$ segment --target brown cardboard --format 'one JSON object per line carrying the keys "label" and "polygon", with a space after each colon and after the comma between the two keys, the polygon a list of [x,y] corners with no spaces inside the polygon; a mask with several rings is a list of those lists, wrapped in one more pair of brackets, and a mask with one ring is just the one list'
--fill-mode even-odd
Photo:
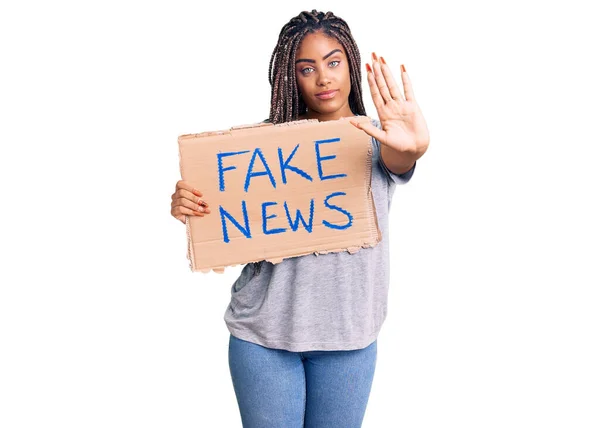
{"label": "brown cardboard", "polygon": [[[186,224],[190,267],[192,271],[223,272],[225,267],[265,260],[276,264],[284,259],[313,253],[318,254],[343,251],[356,252],[362,247],[374,247],[381,239],[370,188],[372,147],[370,137],[344,119],[332,121],[305,120],[276,125],[262,124],[234,127],[228,130],[181,135],[178,139],[181,177],[203,193],[203,199],[210,205],[211,213],[203,217],[187,216]],[[370,122],[368,117],[361,116],[354,118],[361,122]],[[314,209],[311,223],[310,218],[311,199]],[[304,222],[296,216],[299,209]]]}

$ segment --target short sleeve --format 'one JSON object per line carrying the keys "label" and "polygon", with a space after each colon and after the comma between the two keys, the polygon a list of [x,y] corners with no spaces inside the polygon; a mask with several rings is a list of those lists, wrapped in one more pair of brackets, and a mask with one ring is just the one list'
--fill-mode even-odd
{"label": "short sleeve", "polygon": [[[416,167],[416,161],[410,170],[402,174],[397,174],[390,171],[387,167],[383,161],[381,154],[381,143],[377,139],[373,138],[373,142],[374,142],[377,148],[377,160],[382,169],[390,181],[398,185],[401,184],[405,184],[409,182],[413,175]],[[378,120],[372,119],[372,124],[381,130],[381,125]]]}

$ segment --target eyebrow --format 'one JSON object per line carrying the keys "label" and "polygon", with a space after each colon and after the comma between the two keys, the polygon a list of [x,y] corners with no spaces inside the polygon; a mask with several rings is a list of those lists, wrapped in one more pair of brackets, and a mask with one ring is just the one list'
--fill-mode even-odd
{"label": "eyebrow", "polygon": [[[305,59],[301,58],[296,60],[295,64],[297,64],[300,62],[304,62],[315,63],[315,60],[311,59]],[[335,53],[338,52],[343,52],[339,49],[335,49],[323,57],[323,60],[327,59],[329,57]]]}

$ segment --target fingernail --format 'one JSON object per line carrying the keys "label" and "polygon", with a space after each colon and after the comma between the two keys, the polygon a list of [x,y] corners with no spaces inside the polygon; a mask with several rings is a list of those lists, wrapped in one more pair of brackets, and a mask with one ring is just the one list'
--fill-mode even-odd
{"label": "fingernail", "polygon": [[402,72],[406,72],[405,66],[402,64],[401,67]]}
{"label": "fingernail", "polygon": [[205,215],[202,213],[198,212],[194,212],[192,213],[196,216],[200,216],[202,217]]}
{"label": "fingernail", "polygon": [[372,72],[371,66],[367,63],[366,62],[366,66],[367,72]]}
{"label": "fingernail", "polygon": [[195,190],[192,191],[194,195],[198,196],[202,196],[202,195],[199,191]]}
{"label": "fingernail", "polygon": [[381,56],[380,59],[383,64],[386,64],[386,62],[384,58],[384,57]]}
{"label": "fingernail", "polygon": [[199,206],[196,210],[200,212],[204,212],[204,208],[201,206]]}
{"label": "fingernail", "polygon": [[374,61],[377,61],[377,57],[375,53],[376,52],[372,52],[372,57]]}

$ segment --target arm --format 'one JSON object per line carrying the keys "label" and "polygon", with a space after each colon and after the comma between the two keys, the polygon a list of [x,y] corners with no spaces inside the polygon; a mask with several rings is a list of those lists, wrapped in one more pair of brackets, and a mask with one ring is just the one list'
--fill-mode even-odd
{"label": "arm", "polygon": [[382,144],[380,148],[382,161],[389,171],[398,175],[404,174],[412,169],[418,159],[424,154],[428,147],[426,147],[417,152],[404,152],[396,150],[388,146]]}
{"label": "arm", "polygon": [[430,138],[427,125],[424,117],[415,99],[414,92],[409,78],[403,65],[401,75],[403,86],[403,92],[397,85],[388,66],[383,59],[379,60],[373,53],[373,69],[367,64],[367,77],[371,91],[371,95],[377,111],[381,128],[368,123],[359,123],[351,121],[354,125],[376,139],[381,143],[381,159],[389,171],[396,174],[401,174],[410,171],[417,161],[427,150]]}

